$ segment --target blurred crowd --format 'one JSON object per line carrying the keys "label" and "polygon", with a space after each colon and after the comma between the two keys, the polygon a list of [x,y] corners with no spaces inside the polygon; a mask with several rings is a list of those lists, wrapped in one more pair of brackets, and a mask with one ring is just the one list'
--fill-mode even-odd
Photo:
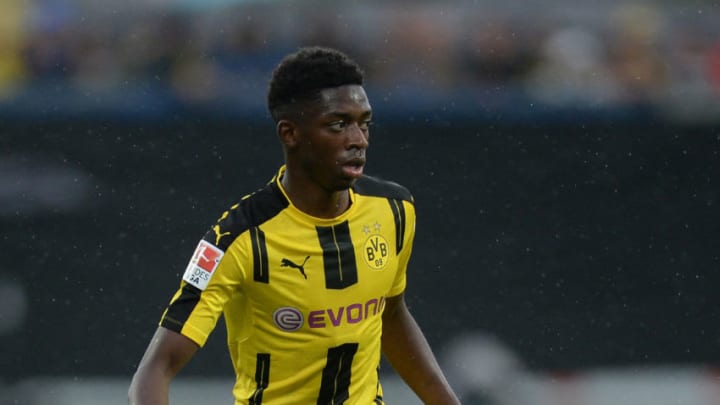
{"label": "blurred crowd", "polygon": [[164,97],[189,106],[223,102],[230,105],[263,104],[269,73],[282,55],[300,45],[315,44],[339,47],[354,56],[367,70],[369,86],[382,90],[383,100],[432,105],[435,99],[450,100],[443,108],[461,108],[468,105],[510,107],[520,104],[601,108],[651,104],[681,118],[702,119],[717,117],[720,112],[720,11],[708,3],[554,2],[525,2],[521,5],[474,2],[322,2],[247,2],[211,7],[171,7],[168,0],[143,0],[120,4],[74,0],[4,0],[0,10],[0,107],[30,94],[40,98],[63,91],[103,103],[134,93],[139,99]]}

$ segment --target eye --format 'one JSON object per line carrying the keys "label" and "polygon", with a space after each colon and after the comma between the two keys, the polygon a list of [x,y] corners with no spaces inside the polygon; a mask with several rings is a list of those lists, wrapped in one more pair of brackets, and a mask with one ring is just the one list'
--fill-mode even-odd
{"label": "eye", "polygon": [[347,124],[345,121],[335,121],[337,122],[332,122],[327,125],[327,127],[331,130],[335,132],[341,132],[346,128]]}
{"label": "eye", "polygon": [[362,122],[361,121],[360,128],[361,130],[365,131],[369,130],[369,127],[373,124],[372,120],[366,120]]}

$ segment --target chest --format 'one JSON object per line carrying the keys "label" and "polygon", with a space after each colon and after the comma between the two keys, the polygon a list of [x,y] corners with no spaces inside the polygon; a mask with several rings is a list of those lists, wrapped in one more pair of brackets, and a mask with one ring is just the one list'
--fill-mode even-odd
{"label": "chest", "polygon": [[325,225],[309,224],[289,218],[282,217],[249,231],[249,250],[252,254],[246,268],[246,275],[252,274],[252,281],[245,283],[245,291],[251,299],[257,303],[266,303],[274,308],[284,305],[310,310],[341,311],[349,306],[356,308],[381,299],[392,286],[398,273],[397,245],[395,224],[392,219],[379,216],[353,218],[337,223]]}

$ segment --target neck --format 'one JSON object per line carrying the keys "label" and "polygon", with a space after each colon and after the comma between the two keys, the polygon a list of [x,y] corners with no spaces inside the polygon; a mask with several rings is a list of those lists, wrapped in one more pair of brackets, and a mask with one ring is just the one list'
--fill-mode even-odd
{"label": "neck", "polygon": [[333,191],[328,191],[313,183],[294,178],[286,171],[280,181],[292,204],[301,211],[307,214],[315,217],[327,219],[337,217],[348,209],[351,204],[349,190]]}

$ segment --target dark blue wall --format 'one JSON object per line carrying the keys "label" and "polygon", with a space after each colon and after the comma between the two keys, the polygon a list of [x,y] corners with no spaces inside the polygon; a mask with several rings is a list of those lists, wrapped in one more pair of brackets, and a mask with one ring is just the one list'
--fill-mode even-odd
{"label": "dark blue wall", "polygon": [[[532,367],[557,369],[617,364],[670,363],[720,363],[718,314],[720,275],[720,136],[716,128],[675,126],[639,122],[623,124],[541,124],[505,125],[494,122],[426,123],[396,120],[373,127],[368,173],[402,182],[415,193],[419,221],[407,296],[414,312],[436,349],[460,331],[481,329],[498,335]],[[25,175],[36,162],[82,174],[75,208],[54,209],[42,205],[34,195],[15,195],[1,201],[18,205],[1,216],[0,278],[21,283],[29,293],[29,313],[22,330],[1,337],[4,379],[40,374],[90,374],[129,375],[137,363],[198,239],[224,209],[268,180],[281,162],[280,148],[269,125],[188,117],[162,122],[36,122],[6,120],[0,124],[0,154],[25,163]],[[217,331],[186,372],[209,375],[230,373],[222,331]]]}

